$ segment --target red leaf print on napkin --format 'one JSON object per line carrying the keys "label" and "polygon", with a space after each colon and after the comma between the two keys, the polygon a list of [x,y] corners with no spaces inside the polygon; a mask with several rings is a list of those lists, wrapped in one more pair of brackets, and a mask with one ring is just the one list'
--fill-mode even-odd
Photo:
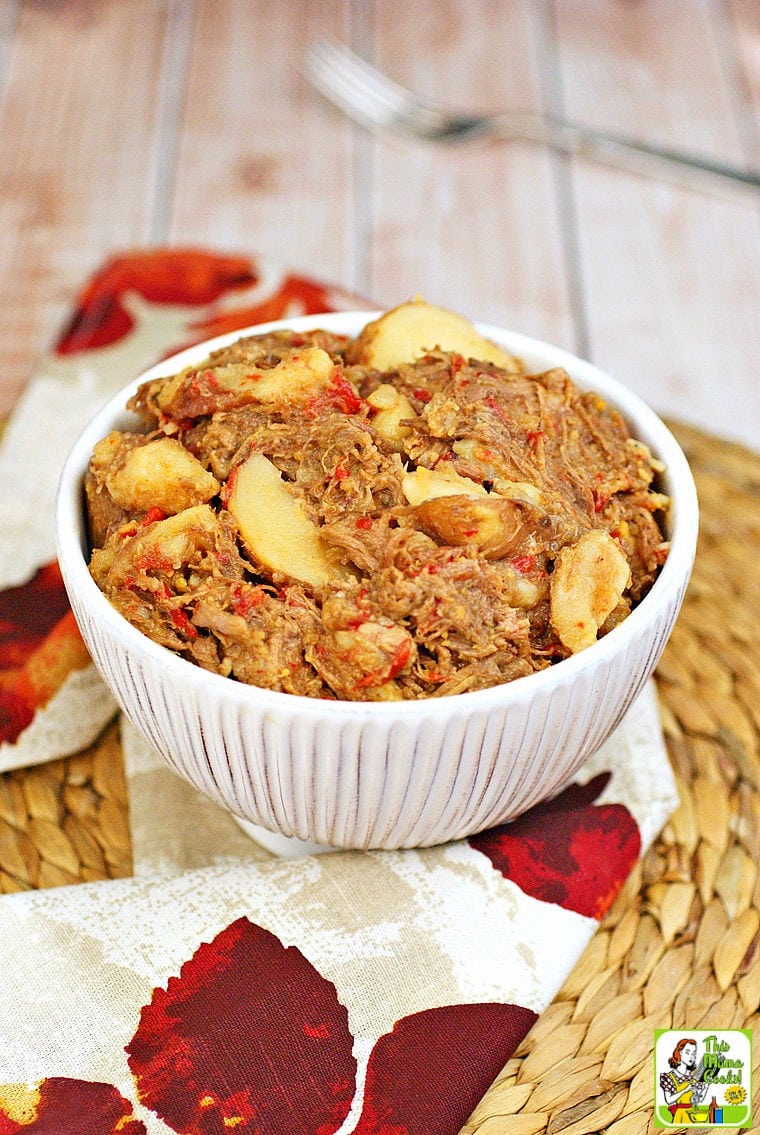
{"label": "red leaf print on napkin", "polygon": [[[346,1008],[338,1001],[335,985],[323,977],[295,946],[286,947],[271,933],[242,916],[198,949],[141,1011],[136,1033],[125,1049],[138,1101],[180,1135],[336,1135],[340,1127],[357,1135],[448,1135],[459,1130],[536,1019],[535,1012],[515,1004],[480,1003],[451,1005],[419,1011],[397,1021],[391,1032],[376,1039],[367,1061],[362,1092]],[[0,1085],[0,1135],[148,1135],[146,1125],[134,1116],[132,1104],[111,1085],[61,1078],[44,1079],[35,1089],[22,1084]]]}
{"label": "red leaf print on napkin", "polygon": [[[131,1104],[120,1095],[116,1088],[108,1084],[52,1076],[42,1081],[35,1090],[22,1085],[0,1086],[0,1135],[100,1135],[147,1135],[146,1127],[141,1121],[133,1117]],[[86,1116],[86,1127],[82,1121]]]}
{"label": "red leaf print on napkin", "polygon": [[289,1135],[333,1135],[348,1114],[355,1087],[356,1065],[346,1009],[338,1002],[335,987],[318,973],[296,947],[285,947],[273,934],[241,917],[200,948],[164,989],[155,989],[151,1003],[143,1009],[137,1032],[126,1049],[141,1102],[158,1114],[171,1129],[189,1135]]}
{"label": "red leaf print on napkin", "polygon": [[71,672],[88,665],[89,657],[71,612],[57,562],[42,567],[26,584],[0,590],[0,741],[13,742],[31,722],[37,709],[45,704],[60,687]]}
{"label": "red leaf print on napkin", "polygon": [[74,313],[55,346],[56,353],[64,355],[109,345],[124,337],[133,328],[133,319],[121,300],[124,292],[136,292],[149,302],[196,306],[211,304],[230,290],[250,287],[258,281],[256,272],[249,258],[207,252],[203,250],[178,248],[137,251],[113,258],[95,275],[79,295]]}
{"label": "red leaf print on napkin", "polygon": [[166,344],[165,355],[210,337],[292,315],[316,314],[335,310],[336,306],[353,308],[368,305],[348,293],[307,278],[290,274],[274,281],[270,290],[237,307],[215,304],[229,292],[249,289],[261,283],[254,261],[247,257],[220,254],[200,249],[153,248],[129,253],[109,260],[80,293],[73,315],[57,341],[54,351],[61,356],[108,346],[127,336],[134,328],[134,319],[124,301],[125,293],[136,293],[149,303],[212,308],[198,319],[185,323],[182,343]]}
{"label": "red leaf print on napkin", "polygon": [[495,868],[531,896],[596,919],[601,919],[610,907],[637,860],[641,849],[641,840],[637,825],[627,808],[620,804],[593,804],[610,779],[610,773],[600,773],[585,785],[571,785],[552,800],[539,804],[514,821],[470,838],[469,845],[487,855]]}
{"label": "red leaf print on napkin", "polygon": [[294,314],[318,314],[334,310],[336,296],[335,291],[317,282],[292,275],[283,278],[277,289],[268,296],[251,305],[221,312],[197,324],[192,324],[192,330],[203,331],[203,338],[212,337],[243,328],[284,318]]}
{"label": "red leaf print on napkin", "polygon": [[378,1040],[368,1063],[363,1110],[354,1135],[451,1135],[461,1127],[536,1019],[535,1013],[518,1005],[484,1003],[450,1006],[422,1011],[398,1021],[393,1030]]}

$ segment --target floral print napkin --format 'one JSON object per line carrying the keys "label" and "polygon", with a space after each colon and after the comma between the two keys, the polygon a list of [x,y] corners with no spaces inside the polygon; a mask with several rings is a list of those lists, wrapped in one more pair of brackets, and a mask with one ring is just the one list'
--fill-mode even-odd
{"label": "floral print napkin", "polygon": [[249,258],[194,249],[152,249],[115,256],[83,287],[69,321],[17,405],[0,445],[0,771],[29,765],[75,752],[92,742],[115,712],[115,705],[94,672],[70,613],[54,555],[54,503],[59,471],[75,438],[100,404],[137,374],[166,355],[215,335],[284,316],[370,306],[353,295]]}
{"label": "floral print napkin", "polygon": [[[613,736],[563,793],[514,822],[475,837],[422,851],[350,852],[274,858],[242,832],[230,816],[174,776],[124,721],[122,739],[130,796],[135,877],[0,897],[0,1135],[164,1135],[169,1132],[203,1135],[454,1135],[564,980],[637,861],[677,805],[674,786],[661,734],[655,690],[650,685]],[[199,250],[157,249],[115,257],[84,288],[69,325],[21,402],[0,447],[0,768],[19,767],[76,750],[92,741],[116,711],[86,656],[66,604],[53,554],[51,526],[57,464],[95,405],[155,359],[211,334],[290,314],[366,305],[342,292],[246,258]],[[51,434],[49,477],[30,467],[29,442]],[[28,530],[18,531],[19,500],[32,491],[37,502]]]}

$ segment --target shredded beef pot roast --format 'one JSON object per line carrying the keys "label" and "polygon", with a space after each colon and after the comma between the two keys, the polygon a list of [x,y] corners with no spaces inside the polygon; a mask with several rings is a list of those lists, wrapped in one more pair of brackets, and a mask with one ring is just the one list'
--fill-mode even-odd
{"label": "shredded beef pot roast", "polygon": [[116,609],[148,637],[205,668],[249,684],[300,695],[353,700],[391,700],[445,695],[492,686],[551,665],[592,643],[619,623],[649,590],[668,552],[661,521],[669,502],[656,488],[658,466],[645,445],[630,437],[621,416],[593,393],[580,392],[563,369],[528,375],[515,359],[492,362],[437,348],[381,373],[360,338],[351,341],[322,330],[248,337],[211,355],[202,365],[143,384],[130,404],[142,424],[135,433],[113,432],[96,446],[85,481],[94,579]]}

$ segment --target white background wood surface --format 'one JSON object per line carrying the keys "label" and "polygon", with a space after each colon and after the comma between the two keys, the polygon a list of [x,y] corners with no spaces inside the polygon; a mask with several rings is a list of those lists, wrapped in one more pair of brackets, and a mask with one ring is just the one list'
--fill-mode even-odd
{"label": "white background wood surface", "polygon": [[405,85],[458,108],[544,107],[590,123],[747,165],[760,166],[760,5],[754,0],[98,0],[0,0],[0,413],[9,410],[86,277],[112,252],[155,243],[189,243],[259,254],[391,305],[416,293],[484,320],[551,340],[593,358],[670,416],[760,449],[760,199],[728,202],[517,144],[452,148],[368,134],[350,124],[305,85],[298,68],[310,39],[331,32],[360,49]]}

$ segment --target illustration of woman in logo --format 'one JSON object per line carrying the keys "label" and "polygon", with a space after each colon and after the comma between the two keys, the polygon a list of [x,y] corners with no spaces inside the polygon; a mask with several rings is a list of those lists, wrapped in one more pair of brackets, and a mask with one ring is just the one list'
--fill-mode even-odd
{"label": "illustration of woman in logo", "polygon": [[680,1038],[668,1062],[672,1071],[663,1073],[659,1082],[667,1105],[671,1113],[674,1125],[686,1125],[696,1121],[692,1118],[692,1109],[699,1105],[705,1097],[708,1085],[701,1078],[703,1066],[697,1064],[697,1042],[690,1038]]}

